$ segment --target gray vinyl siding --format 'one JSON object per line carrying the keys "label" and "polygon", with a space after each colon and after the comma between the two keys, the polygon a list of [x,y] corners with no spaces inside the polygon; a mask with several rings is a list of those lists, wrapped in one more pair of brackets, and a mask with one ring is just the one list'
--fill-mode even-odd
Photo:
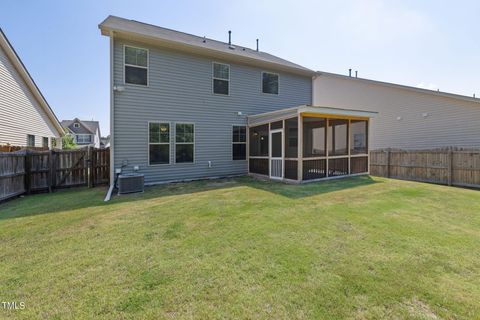
{"label": "gray vinyl siding", "polygon": [[0,47],[0,145],[7,144],[18,146],[27,146],[27,134],[35,135],[35,146],[42,147],[42,137],[58,137],[59,135],[46,114],[24,81],[7,56],[2,47]]}
{"label": "gray vinyl siding", "polygon": [[[126,44],[149,49],[149,85],[146,87],[124,84],[123,63],[123,46],[126,42],[115,38],[114,49],[114,85],[121,85],[125,87],[124,92],[114,92],[114,135],[114,167],[118,168],[128,163],[124,170],[130,172],[135,164],[140,166],[140,172],[145,174],[146,183],[246,174],[248,166],[245,160],[232,161],[232,125],[246,125],[246,116],[311,103],[311,78],[248,66],[191,55],[131,42]],[[168,122],[171,124],[170,147],[170,164],[148,166],[148,121]],[[175,123],[187,122],[195,124],[195,146],[194,163],[175,164]],[[212,92],[212,61],[230,64],[230,96],[215,95]],[[262,94],[261,89],[261,71],[272,71],[280,74],[279,95]],[[208,169],[208,161],[212,161],[212,167]],[[242,112],[245,116],[238,116],[236,112]]]}
{"label": "gray vinyl siding", "polygon": [[[399,87],[392,87],[381,84],[366,82],[359,79],[323,75],[316,78],[314,82],[314,104],[332,107],[360,109],[378,112],[377,116],[370,120],[370,149],[387,148],[425,149],[451,146],[460,147],[480,147],[480,102],[467,101],[462,99],[440,96],[433,93],[422,93]],[[424,117],[425,112],[428,116]]]}

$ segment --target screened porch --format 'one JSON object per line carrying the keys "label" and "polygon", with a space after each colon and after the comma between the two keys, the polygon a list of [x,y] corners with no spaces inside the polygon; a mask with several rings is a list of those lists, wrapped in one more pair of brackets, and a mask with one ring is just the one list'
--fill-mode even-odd
{"label": "screened porch", "polygon": [[249,174],[298,183],[353,175],[368,174],[369,170],[369,160],[368,147],[370,118],[375,116],[374,112],[310,106],[301,106],[252,116],[248,116],[248,150]]}

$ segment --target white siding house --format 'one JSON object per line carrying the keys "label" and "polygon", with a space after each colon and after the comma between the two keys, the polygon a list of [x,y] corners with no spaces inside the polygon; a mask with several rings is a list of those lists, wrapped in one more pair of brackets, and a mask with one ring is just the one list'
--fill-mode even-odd
{"label": "white siding house", "polygon": [[377,116],[370,122],[370,149],[387,148],[423,149],[453,146],[458,147],[480,147],[480,99],[476,98],[435,91],[370,80],[322,72],[318,72],[313,81],[313,104],[331,107],[359,109],[378,112]]}
{"label": "white siding house", "polygon": [[28,146],[43,147],[52,147],[52,139],[59,138],[63,135],[63,130],[58,120],[41,93],[11,45],[0,28],[0,145]]}

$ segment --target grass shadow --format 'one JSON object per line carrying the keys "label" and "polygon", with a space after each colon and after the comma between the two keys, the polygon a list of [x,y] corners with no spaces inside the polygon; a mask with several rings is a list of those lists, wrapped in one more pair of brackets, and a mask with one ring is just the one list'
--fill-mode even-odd
{"label": "grass shadow", "polygon": [[293,199],[303,198],[348,189],[352,189],[377,183],[380,183],[369,176],[349,177],[342,179],[325,181],[298,185],[246,177],[228,178],[213,180],[205,180],[146,187],[144,193],[131,194],[112,197],[111,201],[107,202],[103,201],[107,188],[81,188],[62,190],[49,194],[41,194],[28,196],[0,204],[0,220],[18,218],[22,217],[98,207],[106,207],[136,201],[141,201],[170,196],[199,193],[215,190],[243,187],[249,187]]}

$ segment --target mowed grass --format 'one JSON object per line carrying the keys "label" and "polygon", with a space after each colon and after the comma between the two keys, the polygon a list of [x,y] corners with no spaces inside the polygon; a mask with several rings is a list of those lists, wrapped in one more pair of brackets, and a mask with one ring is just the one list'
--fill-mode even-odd
{"label": "mowed grass", "polygon": [[108,203],[102,202],[106,189],[74,189],[22,198],[0,205],[0,301],[25,301],[25,309],[13,311],[0,310],[0,318],[37,319],[312,319],[480,319],[480,191],[378,178],[360,177],[306,185],[289,185],[246,178],[196,182],[147,188],[143,194],[115,197]]}

